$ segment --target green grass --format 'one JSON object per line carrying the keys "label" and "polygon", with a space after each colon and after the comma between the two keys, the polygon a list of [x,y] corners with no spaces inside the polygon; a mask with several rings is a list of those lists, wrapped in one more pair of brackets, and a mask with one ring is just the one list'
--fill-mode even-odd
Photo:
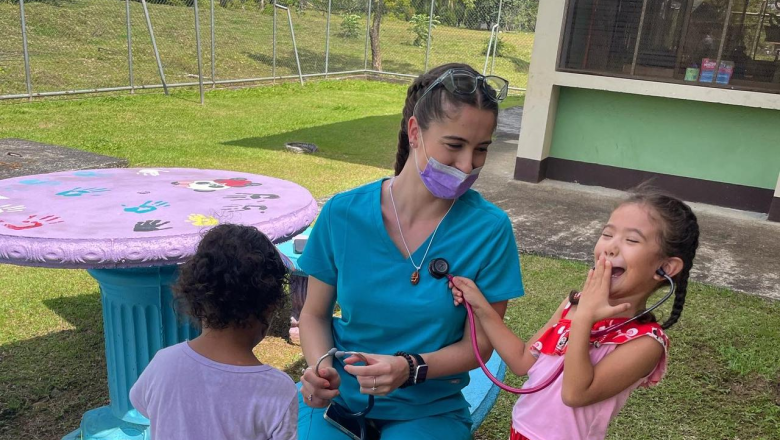
{"label": "green grass", "polygon": [[[293,180],[307,188],[317,197],[328,195],[386,175],[395,157],[397,135],[406,86],[379,82],[355,81],[323,82],[308,83],[305,87],[294,84],[238,90],[222,90],[210,93],[205,106],[198,105],[196,91],[176,90],[172,98],[157,94],[136,97],[121,96],[0,106],[0,138],[15,137],[66,146],[97,153],[127,158],[133,167],[161,166],[210,168],[251,172]],[[317,155],[296,155],[285,151],[284,144],[289,141],[314,142],[323,151]]]}
{"label": "green grass", "polygon": [[[53,4],[30,2],[25,5],[33,91],[38,92],[124,86],[129,85],[124,2],[101,0],[67,0]],[[272,76],[273,67],[272,30],[272,14],[254,9],[226,9],[217,7],[215,13],[216,79],[240,79]],[[167,82],[176,83],[197,81],[196,43],[192,8],[156,5],[149,2],[149,11]],[[0,95],[26,92],[18,5],[0,1]],[[469,63],[481,71],[486,60],[482,53],[491,32],[440,26],[434,30],[429,66],[456,61]],[[414,38],[407,22],[385,16],[381,30],[383,71],[417,74],[424,70],[426,48],[411,45]],[[324,72],[326,16],[318,11],[308,11],[304,14],[293,13],[293,24],[303,74]],[[160,80],[141,4],[131,1],[131,17],[135,84],[159,84]],[[509,79],[513,87],[525,87],[533,39],[533,33],[502,32],[502,40],[512,48],[510,56],[496,58],[495,73]],[[331,22],[329,72],[364,69],[365,15],[357,38],[338,37],[339,16],[334,12]],[[297,69],[286,14],[278,14],[277,75],[296,75]],[[201,29],[204,76],[211,77],[211,56],[210,13],[207,1],[201,8]]]}
{"label": "green grass", "polygon": [[[205,106],[198,105],[196,91],[175,90],[172,98],[157,94],[134,97],[125,95],[64,101],[52,101],[0,106],[0,138],[14,137],[66,146],[96,153],[127,158],[131,167],[192,167],[244,171],[284,178],[306,187],[317,197],[333,194],[387,174],[393,163],[406,85],[351,80],[335,82],[325,81],[308,83],[305,87],[293,84],[247,89],[210,92]],[[303,141],[316,143],[323,152],[315,156],[291,154],[285,151],[284,144],[290,141]],[[503,105],[521,105],[523,96],[510,96]]]}
{"label": "green grass", "polygon": [[[316,197],[329,195],[390,173],[405,86],[365,81],[336,81],[239,90],[220,90],[209,94],[206,107],[198,105],[196,91],[179,91],[169,98],[158,94],[49,101],[0,106],[0,137],[19,137],[128,158],[132,166],[192,166],[253,172],[286,178],[308,187]],[[692,283],[682,320],[672,329],[669,374],[658,388],[637,392],[610,429],[609,439],[779,439],[780,431],[780,352],[776,348],[780,314],[779,303]],[[100,302],[97,283],[83,271],[43,269],[0,266],[0,439],[33,438],[58,438],[76,427],[83,411],[108,403]],[[578,263],[523,254],[522,260],[527,296],[511,302],[506,320],[516,333],[526,338],[549,317],[565,293],[581,284],[587,266]],[[278,319],[278,326],[256,351],[263,359],[297,377],[301,365],[299,349],[284,340],[284,319]],[[475,438],[503,440],[507,439],[514,396],[503,394]],[[283,142],[291,140],[315,141],[324,151],[316,156],[296,155],[283,151]],[[509,104],[522,104],[522,97],[513,97]],[[521,380],[511,377],[508,382],[517,386]]]}

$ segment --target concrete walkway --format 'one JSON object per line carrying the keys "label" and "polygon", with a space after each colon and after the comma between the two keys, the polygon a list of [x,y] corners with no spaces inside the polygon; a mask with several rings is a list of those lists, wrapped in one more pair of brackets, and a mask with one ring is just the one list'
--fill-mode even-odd
{"label": "concrete walkway", "polygon": [[[622,191],[547,180],[535,185],[514,180],[513,176],[521,109],[517,107],[501,113],[497,133],[497,141],[491,146],[488,161],[475,186],[484,196],[505,210],[513,221],[518,245],[522,252],[591,262],[593,249],[602,225],[618,202],[626,196]],[[766,215],[701,204],[690,203],[699,220],[701,232],[700,244],[691,277],[696,281],[775,299],[780,299],[780,223],[766,221]]]}

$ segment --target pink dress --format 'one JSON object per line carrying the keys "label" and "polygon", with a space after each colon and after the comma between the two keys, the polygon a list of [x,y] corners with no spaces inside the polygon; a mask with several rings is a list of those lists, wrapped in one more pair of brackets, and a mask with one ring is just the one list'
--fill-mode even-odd
{"label": "pink dress", "polygon": [[[523,395],[514,406],[512,429],[515,438],[521,438],[518,434],[532,440],[601,440],[605,438],[610,421],[623,407],[632,391],[638,387],[649,387],[657,384],[666,372],[668,339],[658,323],[631,323],[605,336],[591,340],[590,357],[592,364],[596,364],[617,348],[621,344],[640,337],[649,336],[662,344],[665,352],[652,372],[615,396],[594,404],[583,407],[574,408],[564,405],[561,395],[563,375],[559,376],[550,386],[536,393]],[[522,388],[528,388],[541,383],[558,369],[564,361],[571,321],[565,318],[572,305],[568,303],[558,324],[547,330],[530,349],[538,358],[528,373],[529,378]],[[597,322],[594,326],[594,330],[604,329],[628,318],[615,318]]]}

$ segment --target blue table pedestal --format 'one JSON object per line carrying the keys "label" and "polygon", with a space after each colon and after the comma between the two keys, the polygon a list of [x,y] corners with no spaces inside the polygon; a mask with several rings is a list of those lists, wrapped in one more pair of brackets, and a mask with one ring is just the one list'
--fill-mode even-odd
{"label": "blue table pedestal", "polygon": [[158,350],[196,337],[200,331],[177,317],[174,312],[171,286],[175,281],[178,273],[176,265],[150,268],[116,269],[93,269],[87,271],[99,282],[101,293],[110,404],[85,413],[77,430],[65,436],[63,440],[80,439],[123,440],[150,439],[149,420],[139,414],[132,406],[129,400],[129,391],[151,359]]}

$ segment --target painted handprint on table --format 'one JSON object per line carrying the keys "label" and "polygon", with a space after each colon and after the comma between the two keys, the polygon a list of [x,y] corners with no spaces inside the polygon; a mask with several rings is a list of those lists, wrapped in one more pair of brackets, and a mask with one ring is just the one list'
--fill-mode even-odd
{"label": "painted handprint on table", "polygon": [[33,185],[55,186],[60,185],[62,182],[54,180],[31,179],[30,179],[19,180],[19,184],[35,186]]}
{"label": "painted handprint on table", "polygon": [[140,221],[135,224],[134,229],[135,232],[151,232],[163,230],[168,229],[172,229],[172,227],[162,227],[170,223],[169,221],[155,220],[147,220],[145,221]]}
{"label": "painted handprint on table", "polygon": [[97,172],[98,171],[83,170],[85,171],[80,171],[74,172],[73,176],[82,177],[89,177],[87,178],[96,177],[105,177],[109,176],[109,174]]}
{"label": "painted handprint on table", "polygon": [[138,175],[147,176],[159,176],[161,173],[170,172],[166,170],[152,169],[142,169],[137,172]]}
{"label": "painted handprint on table", "polygon": [[29,217],[18,224],[13,224],[0,220],[0,224],[11,230],[24,230],[36,228],[52,224],[61,223],[63,222],[59,217],[51,215],[40,217],[36,215],[30,215]]}
{"label": "painted handprint on table", "polygon": [[[171,205],[167,202],[163,201],[153,201],[149,200],[138,206],[124,208],[124,211],[128,212],[132,212],[138,214],[143,214],[157,210],[159,208],[168,207]],[[126,206],[125,204],[121,206]]]}
{"label": "painted handprint on table", "polygon": [[264,200],[279,199],[281,196],[274,194],[269,194],[247,193],[237,193],[235,194],[231,194],[224,197],[225,199],[236,200]]}
{"label": "painted handprint on table", "polygon": [[226,205],[224,209],[229,212],[246,211],[256,210],[263,211],[267,210],[267,206],[263,205],[245,205],[235,204],[233,205]]}
{"label": "painted handprint on table", "polygon": [[88,194],[94,195],[98,195],[103,192],[110,191],[106,188],[97,188],[93,187],[91,188],[87,188],[75,187],[73,189],[57,193],[56,195],[67,197],[77,197]]}
{"label": "painted handprint on table", "polygon": [[0,213],[7,212],[19,212],[24,211],[25,206],[24,205],[20,205],[2,204],[4,205],[0,205]]}
{"label": "painted handprint on table", "polygon": [[219,221],[215,217],[202,214],[190,214],[186,221],[194,226],[214,226],[219,224]]}

